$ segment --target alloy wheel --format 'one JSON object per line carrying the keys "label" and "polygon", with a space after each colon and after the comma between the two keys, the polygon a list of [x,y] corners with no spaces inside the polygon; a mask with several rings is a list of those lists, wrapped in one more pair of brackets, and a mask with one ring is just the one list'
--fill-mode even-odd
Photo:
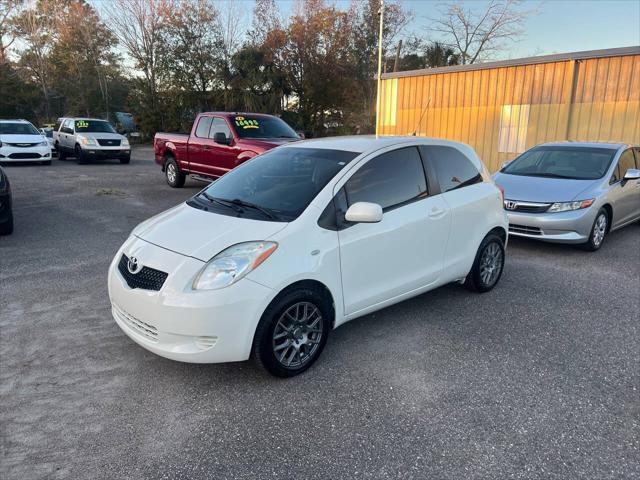
{"label": "alloy wheel", "polygon": [[272,351],[277,361],[286,368],[299,368],[312,360],[317,353],[324,333],[323,328],[322,314],[319,308],[311,302],[304,301],[293,304],[284,311],[278,320],[274,329],[272,339]]}
{"label": "alloy wheel", "polygon": [[482,253],[480,261],[480,278],[485,286],[491,286],[498,280],[502,267],[504,258],[503,252],[498,243],[492,242],[487,245]]}
{"label": "alloy wheel", "polygon": [[177,174],[176,168],[174,164],[170,162],[167,166],[166,174],[168,179],[170,183],[174,183],[176,182]]}
{"label": "alloy wheel", "polygon": [[605,214],[601,213],[597,218],[594,227],[592,240],[595,247],[599,247],[603,240],[605,236],[607,227],[607,218]]}

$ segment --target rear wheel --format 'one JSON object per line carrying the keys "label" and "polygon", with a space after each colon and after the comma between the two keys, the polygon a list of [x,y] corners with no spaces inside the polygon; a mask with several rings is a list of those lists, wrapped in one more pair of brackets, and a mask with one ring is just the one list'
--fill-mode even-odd
{"label": "rear wheel", "polygon": [[168,155],[165,158],[165,174],[166,180],[169,185],[174,188],[181,188],[184,184],[186,179],[184,174],[180,170],[175,159],[172,156]]}
{"label": "rear wheel", "polygon": [[609,224],[609,218],[606,210],[603,208],[598,211],[587,242],[583,244],[583,248],[588,251],[597,251],[602,245],[608,232]]}
{"label": "rear wheel", "polygon": [[494,288],[500,279],[503,271],[505,259],[505,254],[504,243],[500,236],[494,233],[487,235],[481,244],[476,255],[474,263],[465,281],[465,286],[471,290],[482,293],[487,292]]}
{"label": "rear wheel", "polygon": [[331,309],[321,292],[312,288],[300,288],[289,291],[273,302],[265,311],[256,330],[253,351],[254,355],[259,362],[269,373],[281,377],[291,377],[303,372],[307,369],[317,360],[325,346],[331,326]]}

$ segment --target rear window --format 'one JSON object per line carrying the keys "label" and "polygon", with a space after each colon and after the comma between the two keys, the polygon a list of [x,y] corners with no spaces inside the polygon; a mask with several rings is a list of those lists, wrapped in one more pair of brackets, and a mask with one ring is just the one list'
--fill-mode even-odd
{"label": "rear window", "polygon": [[288,147],[273,149],[251,160],[221,177],[187,203],[198,208],[204,207],[222,214],[272,221],[291,221],[299,216],[316,196],[337,173],[359,153],[338,150]]}
{"label": "rear window", "polygon": [[0,134],[9,135],[40,135],[40,133],[34,126],[29,123],[11,122],[2,122],[0,125]]}
{"label": "rear window", "polygon": [[617,150],[608,148],[588,147],[542,146],[529,150],[518,157],[501,170],[502,173],[515,175],[586,180],[595,180],[603,177],[607,171]]}
{"label": "rear window", "polygon": [[276,117],[263,117],[243,115],[239,115],[232,118],[232,122],[239,137],[244,138],[299,138],[295,131],[287,124],[282,120]]}
{"label": "rear window", "polygon": [[88,132],[109,133],[116,133],[115,129],[113,128],[111,124],[105,121],[93,120],[75,120],[75,131],[78,133]]}

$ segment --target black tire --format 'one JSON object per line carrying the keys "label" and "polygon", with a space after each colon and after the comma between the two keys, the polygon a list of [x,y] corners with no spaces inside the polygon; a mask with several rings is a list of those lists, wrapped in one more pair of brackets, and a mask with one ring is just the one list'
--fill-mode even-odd
{"label": "black tire", "polygon": [[605,240],[609,230],[610,220],[608,212],[603,208],[601,208],[596,215],[589,235],[589,239],[581,246],[587,251],[593,252],[600,249]]}
{"label": "black tire", "polygon": [[52,163],[52,161],[50,160],[46,161],[42,161],[41,164],[44,165],[51,165]]}
{"label": "black tire", "polygon": [[62,161],[66,160],[67,156],[67,154],[65,150],[58,146],[58,158],[61,162]]}
{"label": "black tire", "polygon": [[121,158],[119,159],[121,164],[129,164],[130,162],[130,156],[126,156],[128,157]]}
{"label": "black tire", "polygon": [[0,235],[8,235],[12,233],[14,229],[14,225],[13,214],[11,211],[8,218],[4,223],[0,223]]}
{"label": "black tire", "polygon": [[164,168],[166,181],[170,187],[175,188],[179,188],[183,187],[186,179],[185,173],[181,172],[176,161],[174,157],[170,155],[166,155],[165,158]]}
{"label": "black tire", "polygon": [[[505,259],[505,252],[504,243],[501,237],[493,233],[489,233],[483,240],[478,250],[471,270],[467,276],[464,285],[470,290],[481,293],[487,292],[493,289],[497,284],[500,279],[504,269]],[[495,258],[496,262],[492,267],[484,263],[491,260],[489,257]],[[491,272],[487,273],[487,268],[491,268]]]}
{"label": "black tire", "polygon": [[[277,297],[267,308],[262,316],[255,333],[253,347],[253,355],[262,367],[274,376],[283,377],[292,377],[305,371],[318,359],[324,348],[331,328],[333,311],[325,295],[318,289],[306,287],[301,287],[286,291]],[[291,317],[286,316],[285,312],[298,309],[302,314],[305,307],[309,313],[308,320],[298,323],[291,321]],[[287,330],[282,322],[288,322],[291,329]],[[281,359],[277,357],[276,351],[282,352]],[[287,335],[278,339],[273,337],[283,334]],[[283,346],[284,342],[289,342],[288,346]],[[283,343],[276,345],[280,339]],[[319,328],[321,332],[315,332]],[[285,364],[289,359],[289,365]]]}
{"label": "black tire", "polygon": [[84,154],[80,145],[76,145],[74,151],[74,155],[78,164],[85,164],[87,163],[87,159],[85,154]]}

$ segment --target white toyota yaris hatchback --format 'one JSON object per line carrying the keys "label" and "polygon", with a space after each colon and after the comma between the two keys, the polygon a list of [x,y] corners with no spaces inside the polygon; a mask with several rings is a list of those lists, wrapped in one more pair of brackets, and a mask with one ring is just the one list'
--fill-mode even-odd
{"label": "white toyota yaris hatchback", "polygon": [[504,266],[508,224],[501,194],[474,151],[467,145],[437,139],[362,136],[320,139],[290,144],[264,153],[234,169],[184,203],[139,224],[117,253],[109,269],[109,292],[114,320],[131,339],[150,351],[173,360],[201,363],[241,361],[253,355],[270,373],[289,377],[305,370],[320,356],[331,330],[352,319],[454,281],[464,282],[478,292],[488,291],[498,283]]}

